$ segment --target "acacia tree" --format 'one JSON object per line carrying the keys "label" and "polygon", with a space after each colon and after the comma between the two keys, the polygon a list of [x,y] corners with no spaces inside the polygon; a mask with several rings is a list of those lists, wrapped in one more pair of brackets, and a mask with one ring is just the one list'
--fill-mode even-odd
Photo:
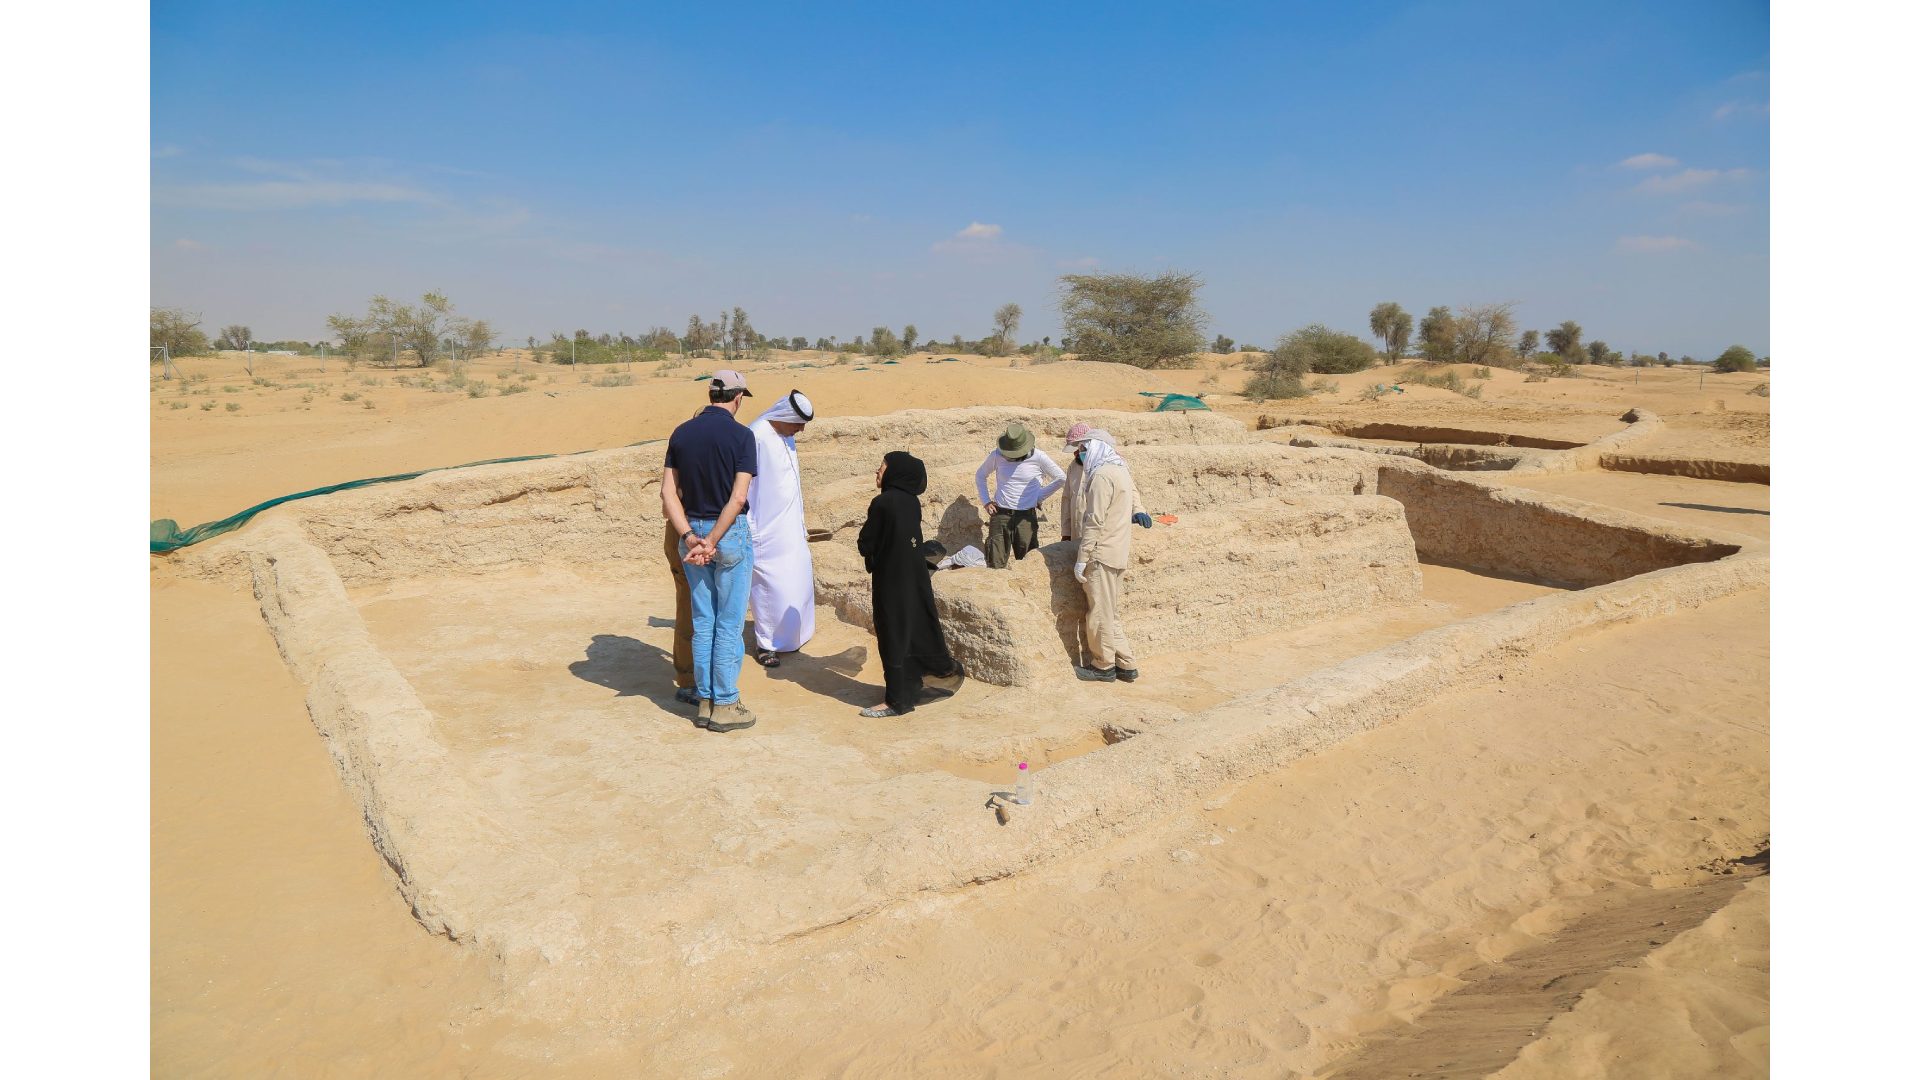
{"label": "acacia tree", "polygon": [[1456,320],[1456,358],[1461,362],[1479,365],[1510,366],[1513,362],[1513,342],[1515,330],[1511,303],[1464,306]]}
{"label": "acacia tree", "polygon": [[[385,296],[372,297],[366,315],[335,314],[328,318],[328,324],[351,355],[359,355],[363,350],[376,356],[384,355],[396,366],[402,353],[411,352],[418,366],[429,366],[448,343],[466,341],[473,322],[455,313],[453,303],[442,293],[430,292],[423,295],[418,305],[395,304]],[[493,335],[491,328],[483,328],[489,343]]]}
{"label": "acacia tree", "polygon": [[150,345],[155,348],[165,347],[170,358],[205,354],[211,347],[204,332],[199,330],[200,314],[180,308],[150,308]]}
{"label": "acacia tree", "polygon": [[1758,363],[1753,352],[1743,345],[1733,345],[1724,351],[1713,363],[1713,367],[1716,372],[1752,372],[1757,370]]}
{"label": "acacia tree", "polygon": [[901,340],[902,348],[905,353],[911,353],[915,350],[915,346],[919,339],[919,332],[916,326],[912,324],[907,324],[902,331]]}
{"label": "acacia tree", "polygon": [[1564,361],[1568,363],[1578,363],[1582,353],[1581,339],[1583,331],[1579,323],[1570,320],[1562,322],[1558,327],[1548,330],[1545,337],[1547,347]]}
{"label": "acacia tree", "polygon": [[1217,334],[1211,347],[1211,352],[1222,355],[1235,353],[1235,341],[1222,334]]}
{"label": "acacia tree", "polygon": [[1198,305],[1197,292],[1203,283],[1196,274],[1170,270],[1153,278],[1123,274],[1063,275],[1059,280],[1059,306],[1066,336],[1079,359],[1122,363],[1143,368],[1190,366],[1192,357],[1204,346],[1203,328],[1208,316]]}
{"label": "acacia tree", "polygon": [[885,357],[894,357],[902,354],[902,342],[888,326],[873,327],[871,340],[867,350],[874,355]]}
{"label": "acacia tree", "polygon": [[994,332],[982,342],[982,355],[1000,356],[1012,351],[1023,312],[1018,303],[1008,303],[997,309],[994,315]]}
{"label": "acacia tree", "polygon": [[1539,332],[1535,330],[1527,330],[1520,335],[1515,351],[1522,363],[1528,360],[1539,350],[1540,338]]}
{"label": "acacia tree", "polygon": [[1439,363],[1450,363],[1456,361],[1458,325],[1449,307],[1439,306],[1431,309],[1426,317],[1421,320],[1419,329],[1422,352],[1426,360]]}

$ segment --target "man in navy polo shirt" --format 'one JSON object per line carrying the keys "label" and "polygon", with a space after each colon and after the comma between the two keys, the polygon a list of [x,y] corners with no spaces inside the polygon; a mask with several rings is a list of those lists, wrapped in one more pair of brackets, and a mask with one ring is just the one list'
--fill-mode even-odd
{"label": "man in navy polo shirt", "polygon": [[751,396],[743,376],[735,370],[720,370],[709,381],[709,406],[675,429],[668,441],[661,491],[664,514],[676,534],[690,593],[695,691],[699,697],[695,725],[712,731],[726,732],[752,727],[756,718],[740,704],[737,680],[744,656],[743,632],[751,585],[754,544],[747,514],[749,483],[757,472],[756,443],[751,431],[736,420],[742,396]]}

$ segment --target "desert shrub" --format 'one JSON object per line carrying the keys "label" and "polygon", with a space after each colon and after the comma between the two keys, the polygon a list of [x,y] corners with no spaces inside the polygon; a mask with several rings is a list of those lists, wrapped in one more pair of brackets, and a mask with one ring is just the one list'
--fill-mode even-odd
{"label": "desert shrub", "polygon": [[168,403],[171,410],[183,410],[188,408],[190,403],[183,401],[172,401]]}
{"label": "desert shrub", "polygon": [[[1764,398],[1770,397],[1770,383],[1764,382],[1751,388],[1747,393],[1749,396],[1758,396]],[[184,407],[183,405],[176,403],[176,407]]]}
{"label": "desert shrub", "polygon": [[339,396],[342,401],[347,402],[351,402],[360,399],[361,395],[357,392],[343,391]]}
{"label": "desert shrub", "polygon": [[456,370],[448,377],[447,382],[448,385],[455,388],[465,388],[468,384],[468,379],[464,371]]}
{"label": "desert shrub", "polygon": [[1753,372],[1757,370],[1757,361],[1754,353],[1743,345],[1734,345],[1725,350],[1713,363],[1713,367],[1716,372]]}
{"label": "desert shrub", "polygon": [[1338,374],[1362,371],[1372,367],[1376,356],[1375,350],[1358,337],[1332,330],[1320,324],[1312,324],[1295,331],[1280,340],[1272,355],[1285,351],[1298,352],[1307,365],[1302,373]]}
{"label": "desert shrub", "polygon": [[505,381],[512,377],[512,373],[510,371],[502,370],[495,374],[496,381]]}
{"label": "desert shrub", "polygon": [[211,411],[215,409],[217,403],[212,401],[202,402],[201,409],[203,411]]}
{"label": "desert shrub", "polygon": [[523,381],[518,383],[510,383],[501,387],[499,392],[503,396],[528,392],[529,388]]}
{"label": "desert shrub", "polygon": [[1491,368],[1484,366],[1473,368],[1472,375],[1476,379],[1489,380],[1492,378]]}
{"label": "desert shrub", "polygon": [[362,402],[363,408],[367,410],[372,410],[376,408],[374,400],[369,399]]}
{"label": "desert shrub", "polygon": [[526,372],[519,375],[519,379],[524,383],[531,383],[537,379],[537,374],[530,372]]}
{"label": "desert shrub", "polygon": [[490,388],[485,384],[481,382],[473,382],[465,387],[466,395],[471,399],[477,399],[486,397],[490,392]]}
{"label": "desert shrub", "polygon": [[633,385],[634,380],[632,374],[610,374],[599,377],[592,382],[594,386],[603,388],[628,386]]}
{"label": "desert shrub", "polygon": [[1310,350],[1299,343],[1288,344],[1283,341],[1283,346],[1276,349],[1258,364],[1254,375],[1247,383],[1243,394],[1251,400],[1288,399],[1308,396],[1308,392],[1301,379],[1309,371]]}
{"label": "desert shrub", "polygon": [[1262,413],[1256,420],[1256,431],[1262,431],[1269,430],[1283,426],[1283,422],[1271,416]]}
{"label": "desert shrub", "polygon": [[1527,383],[1543,383],[1548,381],[1548,377],[1543,373],[1535,371],[1527,374],[1524,380]]}
{"label": "desert shrub", "polygon": [[1404,384],[1425,386],[1457,392],[1462,392],[1465,385],[1456,369],[1448,368],[1445,372],[1439,374],[1416,371],[1407,374],[1400,380]]}
{"label": "desert shrub", "polygon": [[1358,396],[1359,400],[1370,402],[1379,400],[1386,394],[1387,388],[1379,383],[1364,388]]}
{"label": "desert shrub", "polygon": [[241,407],[241,403],[237,402],[227,402],[225,406],[226,410],[230,412],[237,412]]}
{"label": "desert shrub", "polygon": [[363,386],[372,387],[376,387],[382,385],[382,380],[374,377],[356,377],[354,381]]}
{"label": "desert shrub", "polygon": [[224,385],[219,388],[222,393],[237,393],[241,392],[241,387],[230,385]]}
{"label": "desert shrub", "polygon": [[1477,400],[1481,399],[1485,383],[1476,383],[1457,391],[1463,396],[1467,398]]}
{"label": "desert shrub", "polygon": [[302,395],[300,400],[302,405],[310,405],[314,399],[314,395],[311,393],[307,393]]}
{"label": "desert shrub", "polygon": [[1337,393],[1339,389],[1338,383],[1331,379],[1323,377],[1314,380],[1308,386],[1309,394],[1328,394]]}

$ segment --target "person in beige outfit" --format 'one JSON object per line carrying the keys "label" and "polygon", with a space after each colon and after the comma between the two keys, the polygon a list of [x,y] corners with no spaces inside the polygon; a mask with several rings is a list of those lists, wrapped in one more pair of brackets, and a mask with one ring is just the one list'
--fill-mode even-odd
{"label": "person in beige outfit", "polygon": [[1084,626],[1089,664],[1076,667],[1076,675],[1085,681],[1135,681],[1140,673],[1119,617],[1122,581],[1130,560],[1130,524],[1151,527],[1151,518],[1145,513],[1126,462],[1116,453],[1109,434],[1097,429],[1089,432],[1075,453],[1085,472],[1084,488],[1080,496],[1081,519],[1074,527],[1080,545],[1072,573],[1086,591],[1089,611]]}

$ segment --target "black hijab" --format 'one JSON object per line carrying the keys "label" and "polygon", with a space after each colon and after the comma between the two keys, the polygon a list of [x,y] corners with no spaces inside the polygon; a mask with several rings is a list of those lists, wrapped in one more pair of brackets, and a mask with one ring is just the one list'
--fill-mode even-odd
{"label": "black hijab", "polygon": [[886,470],[881,481],[881,489],[897,488],[916,498],[924,494],[928,486],[926,467],[922,461],[906,451],[895,451],[887,454],[884,459]]}

